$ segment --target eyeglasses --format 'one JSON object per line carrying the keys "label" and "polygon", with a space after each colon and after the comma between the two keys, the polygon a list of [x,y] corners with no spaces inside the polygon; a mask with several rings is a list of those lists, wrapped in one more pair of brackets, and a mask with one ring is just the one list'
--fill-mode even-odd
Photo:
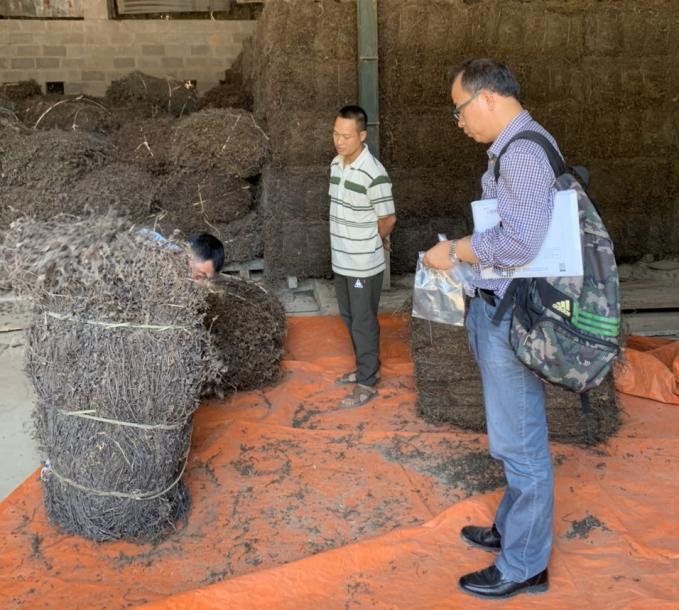
{"label": "eyeglasses", "polygon": [[475,93],[466,101],[459,106],[453,109],[452,114],[454,121],[458,122],[465,107],[472,102],[475,98],[479,96],[481,92],[481,89]]}

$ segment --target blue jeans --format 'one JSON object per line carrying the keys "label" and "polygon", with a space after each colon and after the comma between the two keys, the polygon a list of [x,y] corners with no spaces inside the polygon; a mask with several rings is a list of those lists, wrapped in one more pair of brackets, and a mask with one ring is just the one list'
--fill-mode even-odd
{"label": "blue jeans", "polygon": [[505,578],[515,581],[522,581],[532,577],[546,568],[551,553],[554,490],[551,458],[549,449],[543,383],[518,361],[508,341],[511,312],[507,312],[498,327],[491,322],[496,308],[477,297],[471,300],[466,323],[471,347],[481,372],[490,452],[493,457],[503,462],[507,486],[495,518],[495,524],[502,537],[502,548],[495,564]]}

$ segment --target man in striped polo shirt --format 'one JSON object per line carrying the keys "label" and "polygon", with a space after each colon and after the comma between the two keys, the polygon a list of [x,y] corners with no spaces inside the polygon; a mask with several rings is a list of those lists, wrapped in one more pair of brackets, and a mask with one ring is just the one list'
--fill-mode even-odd
{"label": "man in striped polo shirt", "polygon": [[356,370],[345,374],[337,380],[341,384],[355,384],[352,391],[341,403],[341,407],[357,407],[373,399],[377,394],[375,387],[379,377],[379,326],[377,315],[385,265],[385,250],[389,250],[389,236],[396,222],[395,210],[390,180],[383,166],[370,152],[365,142],[367,135],[367,114],[358,106],[346,106],[338,111],[333,130],[333,141],[338,154],[331,163],[329,192],[330,198],[329,220],[333,271],[335,275],[335,287],[340,314],[350,333],[356,360]]}

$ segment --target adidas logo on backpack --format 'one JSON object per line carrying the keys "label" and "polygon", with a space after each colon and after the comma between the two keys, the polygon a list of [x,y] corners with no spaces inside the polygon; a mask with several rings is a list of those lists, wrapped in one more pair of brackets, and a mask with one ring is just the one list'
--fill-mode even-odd
{"label": "adidas logo on backpack", "polygon": [[501,156],[515,139],[528,139],[540,145],[545,151],[556,176],[555,186],[557,190],[573,189],[577,192],[583,260],[583,277],[517,278],[512,281],[496,311],[494,321],[497,325],[508,307],[513,307],[510,335],[510,342],[519,360],[543,380],[576,392],[583,393],[599,385],[609,372],[620,352],[620,317],[619,282],[612,241],[594,205],[576,176],[583,177],[577,169],[567,168],[559,153],[543,135],[532,131],[525,131],[516,135],[499,154],[494,167],[496,182],[499,177]]}
{"label": "adidas logo on backpack", "polygon": [[552,305],[552,309],[556,310],[559,313],[569,318],[571,317],[571,301],[568,299],[556,302]]}

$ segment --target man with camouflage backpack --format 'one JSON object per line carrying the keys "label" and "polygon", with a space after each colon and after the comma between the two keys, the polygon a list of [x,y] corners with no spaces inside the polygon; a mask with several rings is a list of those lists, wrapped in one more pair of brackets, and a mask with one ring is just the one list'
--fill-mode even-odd
{"label": "man with camouflage backpack", "polygon": [[481,279],[478,269],[488,267],[506,270],[526,264],[533,260],[541,247],[549,226],[556,192],[555,176],[546,153],[540,145],[527,139],[514,140],[503,155],[497,182],[493,170],[496,159],[507,143],[523,130],[542,134],[558,151],[555,139],[524,110],[519,101],[520,87],[506,66],[488,59],[474,59],[465,62],[451,74],[451,94],[454,105],[453,118],[469,137],[480,143],[490,144],[488,169],[482,177],[483,199],[496,198],[500,224],[489,230],[453,241],[440,242],[426,253],[424,263],[439,269],[449,269],[455,259],[474,264],[477,271],[474,279],[475,295],[470,301],[466,322],[471,348],[481,370],[490,453],[503,462],[508,485],[491,527],[466,526],[461,531],[464,541],[499,554],[494,565],[460,578],[460,586],[465,592],[486,598],[504,598],[520,593],[545,591],[548,587],[547,567],[552,544],[553,498],[553,475],[549,448],[543,383],[518,359],[509,340],[512,310],[508,309],[497,323],[493,323],[497,308],[512,279]]}

